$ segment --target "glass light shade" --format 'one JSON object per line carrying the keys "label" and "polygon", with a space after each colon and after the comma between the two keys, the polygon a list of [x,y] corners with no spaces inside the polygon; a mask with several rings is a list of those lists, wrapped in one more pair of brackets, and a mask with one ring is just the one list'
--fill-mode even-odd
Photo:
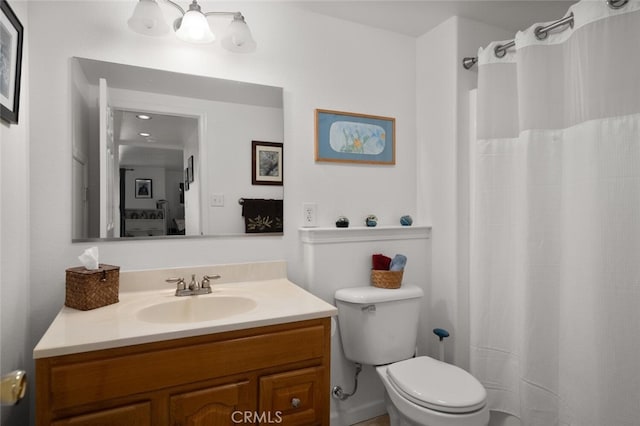
{"label": "glass light shade", "polygon": [[252,36],[251,32],[243,17],[241,16],[234,16],[233,20],[229,26],[220,44],[226,49],[233,52],[242,53],[249,53],[255,51],[256,47],[256,43]]}
{"label": "glass light shade", "polygon": [[184,41],[195,43],[210,43],[215,41],[215,35],[212,33],[206,18],[199,10],[188,10],[182,18],[180,26],[176,31],[177,37]]}
{"label": "glass light shade", "polygon": [[169,27],[165,20],[161,10],[155,0],[139,0],[130,19],[127,21],[129,28],[138,33],[151,36],[158,36],[163,35],[169,32]]}

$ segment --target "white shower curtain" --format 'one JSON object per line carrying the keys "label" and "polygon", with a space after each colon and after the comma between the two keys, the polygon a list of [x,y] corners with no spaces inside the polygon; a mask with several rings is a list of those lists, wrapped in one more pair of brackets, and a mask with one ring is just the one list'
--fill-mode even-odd
{"label": "white shower curtain", "polygon": [[603,1],[583,1],[572,6],[575,28],[555,31],[541,42],[534,35],[535,26],[516,35],[516,46],[500,59],[493,54],[496,42],[479,52],[477,139],[472,150],[474,160],[471,251],[471,371],[488,388],[490,409],[517,415],[524,426],[640,426],[640,5],[634,1],[615,11]]}

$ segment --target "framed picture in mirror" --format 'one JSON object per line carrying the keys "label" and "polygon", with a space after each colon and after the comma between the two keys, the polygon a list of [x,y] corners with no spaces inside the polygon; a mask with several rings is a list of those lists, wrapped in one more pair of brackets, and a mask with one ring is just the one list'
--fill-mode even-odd
{"label": "framed picture in mirror", "polygon": [[283,185],[283,143],[252,141],[252,185]]}
{"label": "framed picture in mirror", "polygon": [[140,199],[152,199],[152,179],[135,179],[135,188],[134,186],[135,194],[135,198]]}

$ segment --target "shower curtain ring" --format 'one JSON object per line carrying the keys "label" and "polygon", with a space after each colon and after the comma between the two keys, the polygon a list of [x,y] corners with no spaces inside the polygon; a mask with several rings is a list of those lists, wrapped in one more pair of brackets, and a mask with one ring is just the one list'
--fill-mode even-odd
{"label": "shower curtain ring", "polygon": [[628,2],[628,0],[607,0],[607,4],[610,8],[615,9],[619,9],[625,6]]}

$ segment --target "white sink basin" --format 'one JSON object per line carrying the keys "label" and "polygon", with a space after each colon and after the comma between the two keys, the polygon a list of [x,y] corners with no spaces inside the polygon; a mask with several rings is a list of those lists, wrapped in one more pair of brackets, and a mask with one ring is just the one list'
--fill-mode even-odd
{"label": "white sink basin", "polygon": [[208,321],[224,318],[253,310],[257,305],[255,301],[249,298],[232,296],[184,296],[171,301],[150,306],[141,310],[137,314],[137,318],[142,321],[153,323],[187,323]]}

